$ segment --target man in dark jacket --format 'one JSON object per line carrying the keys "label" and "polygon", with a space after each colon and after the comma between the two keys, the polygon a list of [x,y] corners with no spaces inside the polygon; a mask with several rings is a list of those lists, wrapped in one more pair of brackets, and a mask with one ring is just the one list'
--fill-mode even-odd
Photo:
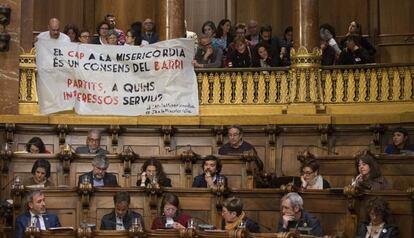
{"label": "man in dark jacket", "polygon": [[100,229],[103,230],[128,230],[134,222],[137,225],[142,227],[143,223],[142,217],[140,214],[129,209],[130,201],[130,196],[128,192],[121,191],[123,192],[118,192],[113,196],[114,202],[114,209],[111,213],[107,214],[102,217]]}
{"label": "man in dark jacket", "polygon": [[281,210],[282,218],[278,225],[278,232],[287,232],[292,229],[297,230],[302,233],[315,236],[323,236],[323,230],[319,221],[315,216],[307,212],[303,208],[303,200],[298,193],[291,192],[282,197],[281,202]]}
{"label": "man in dark jacket", "polygon": [[15,237],[18,238],[25,238],[25,228],[29,225],[39,228],[40,230],[44,230],[55,227],[60,227],[61,225],[58,218],[55,214],[48,213],[46,210],[45,195],[40,191],[33,191],[26,196],[25,204],[28,211],[21,215],[16,218]]}
{"label": "man in dark jacket", "polygon": [[93,159],[92,163],[92,167],[93,167],[92,171],[79,176],[78,184],[80,184],[86,182],[91,182],[94,187],[105,186],[118,186],[117,180],[116,176],[111,173],[107,173],[106,171],[109,166],[109,163],[106,157],[106,155],[102,154],[97,154],[95,158]]}

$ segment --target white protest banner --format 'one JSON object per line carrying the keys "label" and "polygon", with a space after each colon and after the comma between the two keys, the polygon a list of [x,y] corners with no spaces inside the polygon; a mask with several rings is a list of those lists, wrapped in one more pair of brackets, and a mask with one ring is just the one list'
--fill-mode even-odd
{"label": "white protest banner", "polygon": [[115,46],[69,43],[53,40],[39,39],[36,45],[36,59],[38,74],[38,95],[41,114],[45,114],[74,109],[78,114],[91,115],[124,115],[128,116],[145,115],[197,115],[199,110],[198,101],[198,90],[196,76],[191,62],[194,56],[193,39],[177,39],[160,42],[143,47],[137,46]]}

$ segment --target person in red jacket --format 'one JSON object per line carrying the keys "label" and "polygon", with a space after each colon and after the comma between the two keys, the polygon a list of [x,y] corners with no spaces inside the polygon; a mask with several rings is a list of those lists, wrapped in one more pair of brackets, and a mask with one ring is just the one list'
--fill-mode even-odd
{"label": "person in red jacket", "polygon": [[159,229],[183,229],[187,227],[188,223],[192,218],[188,215],[181,212],[179,206],[179,200],[177,196],[171,193],[166,193],[163,198],[161,203],[160,210],[160,215],[154,219],[151,228],[152,230]]}

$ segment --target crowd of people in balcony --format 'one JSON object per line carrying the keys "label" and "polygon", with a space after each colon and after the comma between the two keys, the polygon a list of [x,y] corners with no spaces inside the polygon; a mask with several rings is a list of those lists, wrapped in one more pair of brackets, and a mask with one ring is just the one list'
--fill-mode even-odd
{"label": "crowd of people in balcony", "polygon": [[[233,68],[289,66],[291,62],[290,57],[290,50],[293,46],[293,30],[291,26],[287,27],[280,38],[275,33],[271,25],[265,24],[260,25],[257,21],[251,20],[246,23],[238,23],[234,24],[228,19],[223,19],[216,24],[211,20],[204,22],[201,29],[202,34],[198,36],[193,32],[187,30],[185,36],[195,39],[195,56],[193,62],[194,68]],[[155,43],[159,41],[159,36],[155,28],[155,24],[152,19],[145,19],[142,23],[138,21],[131,24],[129,29],[125,31],[117,28],[115,15],[107,14],[102,21],[97,24],[96,31],[96,36],[91,32],[85,29],[79,30],[75,24],[67,24],[61,34],[58,19],[52,18],[49,23],[49,31],[40,33],[37,38],[56,39],[73,42],[107,45],[130,45],[141,46]],[[322,52],[321,65],[346,65],[374,63],[376,49],[363,34],[361,24],[356,21],[352,21],[349,26],[348,31],[339,43],[337,40],[335,28],[328,24],[321,24],[320,29],[320,48]]]}

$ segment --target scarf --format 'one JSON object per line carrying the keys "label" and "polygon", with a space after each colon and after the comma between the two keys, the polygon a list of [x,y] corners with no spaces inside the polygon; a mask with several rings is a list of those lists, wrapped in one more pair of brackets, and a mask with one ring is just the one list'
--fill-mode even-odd
{"label": "scarf", "polygon": [[238,228],[238,227],[245,217],[245,215],[244,211],[239,215],[241,216],[238,216],[237,220],[231,223],[227,223],[226,221],[225,230],[234,230]]}
{"label": "scarf", "polygon": [[317,175],[313,181],[315,183],[311,184],[308,184],[307,189],[323,189],[323,179],[321,175]]}

